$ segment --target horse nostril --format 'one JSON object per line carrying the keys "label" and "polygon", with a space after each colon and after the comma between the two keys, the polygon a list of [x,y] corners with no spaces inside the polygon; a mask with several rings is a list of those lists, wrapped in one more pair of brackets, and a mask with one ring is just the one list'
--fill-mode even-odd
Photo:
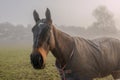
{"label": "horse nostril", "polygon": [[31,63],[35,69],[41,69],[43,65],[43,60],[42,56],[38,53],[33,53],[30,55]]}
{"label": "horse nostril", "polygon": [[41,55],[38,59],[40,62],[41,64],[42,62],[42,57]]}

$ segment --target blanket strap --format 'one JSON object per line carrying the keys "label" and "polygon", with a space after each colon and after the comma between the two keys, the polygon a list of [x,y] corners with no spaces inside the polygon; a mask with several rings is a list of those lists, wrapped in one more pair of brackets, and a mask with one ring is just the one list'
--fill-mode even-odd
{"label": "blanket strap", "polygon": [[70,55],[70,56],[68,61],[62,68],[60,63],[56,61],[56,66],[58,70],[59,71],[62,78],[62,80],[66,80],[65,75],[65,74],[69,74],[72,73],[72,70],[68,69],[70,70],[65,70],[66,67],[69,63],[72,58],[72,57],[74,53],[74,49],[75,51],[74,47]]}

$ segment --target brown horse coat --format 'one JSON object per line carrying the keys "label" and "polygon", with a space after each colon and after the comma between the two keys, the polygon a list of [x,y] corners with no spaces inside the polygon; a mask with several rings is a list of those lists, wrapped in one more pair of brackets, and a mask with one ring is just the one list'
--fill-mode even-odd
{"label": "brown horse coat", "polygon": [[[120,66],[118,65],[120,65],[119,60],[120,62],[120,41],[116,39],[110,38],[103,38],[92,40],[87,40],[83,38],[75,37],[74,38],[75,45],[74,49],[75,49],[71,60],[69,62],[64,71],[69,69],[70,71],[71,69],[71,73],[69,73],[65,74],[66,80],[91,80],[93,78],[99,77],[103,77],[107,75],[111,74],[115,71],[116,71],[120,70]],[[58,63],[57,63],[55,64],[60,64]]]}

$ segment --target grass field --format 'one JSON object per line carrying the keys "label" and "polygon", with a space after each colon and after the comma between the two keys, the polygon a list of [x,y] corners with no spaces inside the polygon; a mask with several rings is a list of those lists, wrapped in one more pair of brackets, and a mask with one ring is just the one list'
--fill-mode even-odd
{"label": "grass field", "polygon": [[[53,56],[50,54],[48,55],[47,60],[46,68],[42,70],[36,70],[32,68],[29,57],[30,56],[31,48],[15,48],[17,47],[9,48],[5,48],[1,47],[0,50],[0,80],[60,80],[60,78],[54,64],[55,60]],[[97,80],[112,80],[114,79],[110,76],[108,76],[108,77],[100,79],[94,79]]]}

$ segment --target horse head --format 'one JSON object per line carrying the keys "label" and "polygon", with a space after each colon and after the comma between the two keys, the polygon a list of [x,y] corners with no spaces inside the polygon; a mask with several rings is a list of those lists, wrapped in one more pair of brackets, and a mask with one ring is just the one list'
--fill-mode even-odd
{"label": "horse head", "polygon": [[32,29],[33,35],[33,48],[30,58],[31,58],[31,62],[34,68],[37,69],[43,69],[45,67],[46,59],[48,53],[51,48],[53,48],[54,40],[52,29],[53,25],[52,26],[52,21],[50,11],[47,7],[47,9],[45,14],[46,18],[45,19],[41,19],[40,20],[39,15],[36,11],[37,10],[34,10],[33,15],[34,19],[36,24],[35,25]]}

